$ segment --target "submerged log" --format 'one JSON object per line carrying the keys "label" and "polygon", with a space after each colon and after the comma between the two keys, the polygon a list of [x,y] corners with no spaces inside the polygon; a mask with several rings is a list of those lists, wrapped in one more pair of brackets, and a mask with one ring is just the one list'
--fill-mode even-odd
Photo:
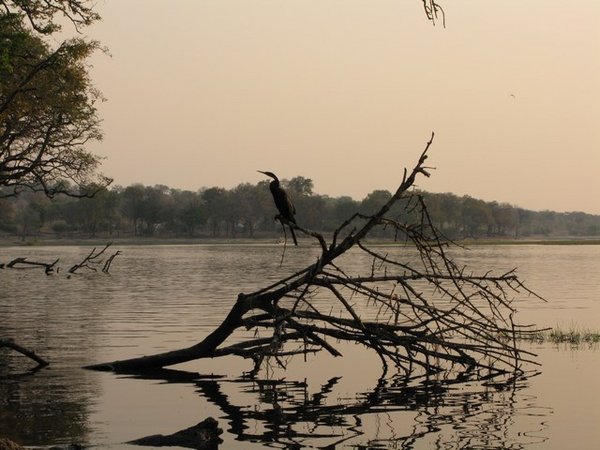
{"label": "submerged log", "polygon": [[176,446],[201,450],[216,450],[222,441],[219,436],[223,433],[222,429],[218,427],[218,423],[214,418],[210,417],[191,427],[179,431],[170,435],[162,435],[158,434],[145,437],[128,442],[128,444],[153,447]]}

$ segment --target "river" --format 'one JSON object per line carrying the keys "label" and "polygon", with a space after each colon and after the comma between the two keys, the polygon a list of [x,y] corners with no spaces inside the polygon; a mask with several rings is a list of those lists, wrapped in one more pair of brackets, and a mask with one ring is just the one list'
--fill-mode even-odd
{"label": "river", "polygon": [[[28,446],[61,445],[76,443],[114,449],[137,448],[123,443],[150,434],[171,434],[213,415],[223,430],[223,449],[280,448],[383,448],[428,449],[492,448],[593,449],[600,440],[600,393],[596,381],[600,366],[596,347],[524,342],[523,347],[538,354],[539,367],[531,369],[529,376],[507,385],[438,379],[407,385],[391,379],[386,386],[378,386],[379,364],[376,357],[356,346],[345,349],[343,358],[319,356],[293,360],[285,372],[275,370],[259,380],[241,380],[240,375],[252,365],[235,357],[198,361],[179,366],[181,379],[142,379],[83,370],[84,365],[147,354],[192,345],[217,326],[229,310],[239,292],[250,292],[314,261],[317,249],[310,247],[288,248],[282,266],[280,245],[186,245],[122,246],[109,275],[100,273],[67,276],[64,270],[90,252],[90,247],[0,247],[0,262],[6,263],[16,256],[49,261],[60,258],[61,273],[48,277],[38,270],[0,270],[0,336],[9,336],[49,359],[52,365],[33,374],[28,372],[31,362],[18,354],[0,348],[0,434]],[[517,266],[520,278],[548,302],[524,294],[519,297],[517,321],[548,327],[600,330],[600,245],[502,245],[453,250],[456,260],[481,273],[490,269],[499,274]],[[369,262],[349,255],[358,272]],[[196,372],[204,375],[191,381],[185,372]],[[291,423],[289,411],[293,411],[297,420]]]}

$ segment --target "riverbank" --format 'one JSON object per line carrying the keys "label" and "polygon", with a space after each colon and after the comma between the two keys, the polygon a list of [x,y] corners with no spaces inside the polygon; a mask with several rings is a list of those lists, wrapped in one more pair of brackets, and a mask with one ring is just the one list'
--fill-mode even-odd
{"label": "riverbank", "polygon": [[[214,238],[200,237],[194,238],[164,237],[109,237],[87,238],[59,238],[39,237],[22,239],[15,237],[0,236],[0,247],[8,247],[21,246],[25,247],[36,246],[103,246],[111,242],[113,246],[126,245],[244,245],[283,245],[283,239],[277,237],[239,238]],[[508,239],[469,239],[454,241],[456,244],[467,247],[477,246],[498,245],[600,245],[600,237],[572,237],[568,237]],[[369,241],[373,245],[401,245],[401,242],[374,239]],[[300,239],[300,245],[319,244],[308,239]]]}
{"label": "riverbank", "polygon": [[[283,245],[283,240],[276,237],[244,238],[175,238],[148,237],[122,238],[30,238],[24,240],[17,238],[0,237],[0,247],[8,247],[21,246],[25,247],[36,246],[97,246],[111,243],[115,246],[122,245],[245,245]],[[458,245],[469,247],[474,246],[501,245],[600,245],[600,238],[596,237],[583,238],[577,237],[562,237],[560,238],[510,239],[469,239],[454,241]],[[400,245],[403,243],[376,239],[368,241],[373,245]],[[299,239],[301,245],[318,244],[307,239]]]}
{"label": "riverbank", "polygon": [[459,241],[455,241],[459,244],[465,246],[484,245],[600,245],[600,237],[562,237],[558,238],[521,239],[468,239]]}

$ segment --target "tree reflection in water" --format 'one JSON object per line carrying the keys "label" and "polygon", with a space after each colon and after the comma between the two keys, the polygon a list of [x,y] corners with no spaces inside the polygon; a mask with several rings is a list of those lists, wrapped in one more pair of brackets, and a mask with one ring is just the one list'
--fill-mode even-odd
{"label": "tree reflection in water", "polygon": [[[91,385],[84,382],[79,385],[71,384],[67,369],[59,367],[49,370],[40,370],[32,365],[30,360],[12,352],[0,352],[0,436],[31,445],[47,445],[48,443],[65,444],[75,440],[83,444],[87,444],[86,437],[90,432],[87,418],[89,414],[89,398],[96,395],[95,388],[88,389]],[[79,378],[90,375],[84,372]]]}
{"label": "tree reflection in water", "polygon": [[[467,373],[437,378],[418,377],[413,379],[399,378],[380,380],[371,391],[362,393],[353,398],[343,398],[334,392],[342,377],[332,378],[311,394],[305,381],[246,379],[229,380],[203,377],[193,373],[171,370],[162,370],[134,376],[171,382],[192,382],[197,386],[199,394],[222,411],[224,415],[217,418],[224,429],[238,441],[259,443],[264,446],[290,449],[311,447],[328,449],[341,448],[368,449],[388,448],[411,449],[425,448],[432,449],[524,449],[535,443],[544,442],[545,419],[550,410],[535,405],[536,398],[523,394],[530,378],[539,374],[535,372],[515,378],[497,376],[486,378]],[[240,392],[255,399],[253,404],[237,405],[223,390],[233,382]]]}

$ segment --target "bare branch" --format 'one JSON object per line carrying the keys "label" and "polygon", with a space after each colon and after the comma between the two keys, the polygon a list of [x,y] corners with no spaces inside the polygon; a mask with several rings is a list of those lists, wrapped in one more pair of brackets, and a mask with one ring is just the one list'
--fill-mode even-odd
{"label": "bare branch", "polygon": [[[108,242],[103,249],[97,251],[95,246],[90,252],[81,262],[74,265],[67,271],[70,273],[75,273],[81,269],[87,269],[91,271],[97,271],[97,267],[105,261],[101,258],[105,251],[113,244]],[[119,251],[110,257],[109,257],[101,270],[107,274],[113,259],[121,253]]]}
{"label": "bare branch", "polygon": [[13,339],[0,338],[0,347],[5,347],[10,348],[26,356],[34,361],[38,364],[38,367],[43,367],[49,365],[49,363],[34,352],[30,350],[15,343]]}

